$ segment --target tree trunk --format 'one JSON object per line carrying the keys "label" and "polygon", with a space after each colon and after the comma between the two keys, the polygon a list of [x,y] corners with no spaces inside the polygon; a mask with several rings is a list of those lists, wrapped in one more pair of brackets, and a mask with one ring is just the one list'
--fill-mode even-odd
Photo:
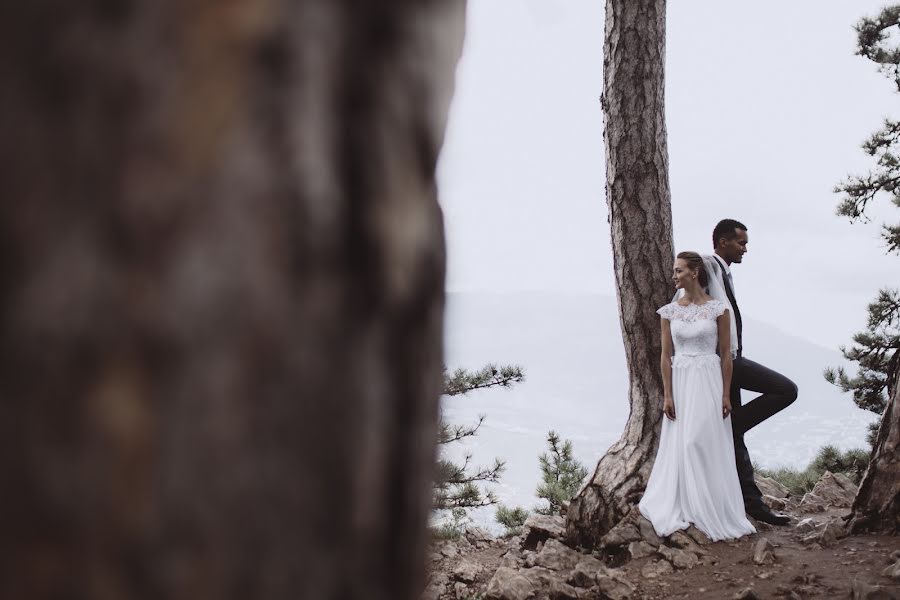
{"label": "tree trunk", "polygon": [[422,586],[442,361],[444,240],[434,178],[463,31],[464,0],[380,3],[345,0],[248,0],[241,2],[160,0],[104,1],[37,0],[4,3],[0,11],[0,175],[4,187],[0,212],[0,598],[177,599],[415,598]]}
{"label": "tree trunk", "polygon": [[605,120],[604,138],[606,151],[607,198],[621,323],[630,379],[630,415],[621,439],[600,460],[592,479],[572,502],[567,513],[567,536],[570,543],[592,549],[637,499],[644,488],[658,446],[663,393],[659,369],[661,346],[656,309],[670,300],[673,290],[670,280],[673,249],[664,102],[665,0],[606,0],[603,107]]}
{"label": "tree trunk", "polygon": [[895,382],[890,400],[883,414],[870,461],[861,483],[851,511],[849,527],[852,532],[874,531],[895,534],[900,533],[900,386]]}

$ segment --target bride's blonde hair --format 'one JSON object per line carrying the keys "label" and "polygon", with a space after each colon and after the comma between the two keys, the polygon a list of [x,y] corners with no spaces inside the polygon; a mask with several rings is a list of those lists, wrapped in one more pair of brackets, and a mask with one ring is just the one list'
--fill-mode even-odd
{"label": "bride's blonde hair", "polygon": [[708,275],[704,266],[703,259],[699,253],[692,251],[682,251],[676,257],[677,259],[681,259],[686,262],[689,269],[697,272],[700,285],[705,289],[708,285]]}

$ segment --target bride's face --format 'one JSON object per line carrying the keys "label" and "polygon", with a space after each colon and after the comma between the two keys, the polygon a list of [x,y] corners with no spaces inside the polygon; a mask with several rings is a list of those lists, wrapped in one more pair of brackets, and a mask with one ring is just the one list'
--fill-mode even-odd
{"label": "bride's face", "polygon": [[673,266],[673,279],[676,289],[681,289],[690,285],[690,282],[696,278],[696,273],[689,269],[687,263],[684,259],[676,259],[676,260]]}

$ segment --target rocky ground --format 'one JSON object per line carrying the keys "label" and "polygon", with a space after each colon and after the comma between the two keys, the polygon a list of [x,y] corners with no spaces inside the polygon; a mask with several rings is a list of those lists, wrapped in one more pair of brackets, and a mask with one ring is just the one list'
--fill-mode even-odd
{"label": "rocky ground", "polygon": [[776,528],[757,522],[758,533],[732,542],[711,542],[695,527],[660,540],[649,523],[635,510],[603,538],[602,547],[588,555],[562,544],[564,518],[532,515],[520,535],[500,540],[478,529],[470,529],[459,539],[434,542],[430,558],[430,580],[421,600],[663,599],[673,598],[746,599],[787,598],[793,600],[811,598],[900,599],[900,537],[879,535],[847,535],[843,523],[856,491],[847,477],[826,473],[811,492],[797,499],[776,482],[763,478],[757,479],[770,505],[793,516],[792,525]]}

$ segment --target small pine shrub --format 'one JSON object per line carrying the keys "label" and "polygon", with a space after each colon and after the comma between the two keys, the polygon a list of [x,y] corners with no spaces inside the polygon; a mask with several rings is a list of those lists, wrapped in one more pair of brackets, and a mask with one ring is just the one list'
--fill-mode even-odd
{"label": "small pine shrub", "polygon": [[460,507],[452,508],[450,519],[439,526],[431,528],[432,536],[437,539],[444,540],[453,540],[458,539],[464,534],[469,521],[467,509]]}
{"label": "small pine shrub", "polygon": [[542,475],[542,482],[537,489],[536,493],[538,497],[547,500],[547,505],[535,508],[536,512],[547,515],[560,515],[562,505],[569,502],[577,493],[588,473],[584,465],[574,458],[571,440],[565,440],[562,444],[558,434],[551,430],[547,437],[550,452],[540,455],[539,459]]}
{"label": "small pine shrub", "polygon": [[495,520],[500,524],[504,526],[506,530],[505,536],[519,535],[521,529],[529,515],[527,510],[519,506],[511,508],[501,504],[498,507],[495,514]]}

